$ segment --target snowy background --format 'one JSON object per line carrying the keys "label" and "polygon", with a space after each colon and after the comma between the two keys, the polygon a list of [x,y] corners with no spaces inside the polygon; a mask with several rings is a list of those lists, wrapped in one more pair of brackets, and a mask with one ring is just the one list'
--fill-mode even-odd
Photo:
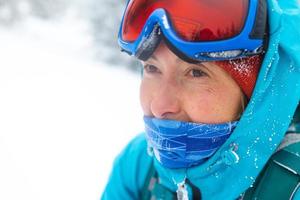
{"label": "snowy background", "polygon": [[95,200],[100,198],[110,172],[113,160],[130,139],[143,130],[142,113],[139,104],[139,67],[137,62],[120,53],[116,43],[117,28],[125,2],[113,0],[75,0],[71,1],[63,0],[0,0],[0,182],[0,200],[15,200],[19,199],[32,200]]}

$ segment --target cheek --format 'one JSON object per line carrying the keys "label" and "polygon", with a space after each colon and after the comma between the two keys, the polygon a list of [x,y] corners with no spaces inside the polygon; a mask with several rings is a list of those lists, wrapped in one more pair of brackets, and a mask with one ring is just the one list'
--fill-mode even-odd
{"label": "cheek", "polygon": [[189,121],[191,121],[201,123],[214,123],[216,119],[215,118],[214,114],[216,109],[217,109],[216,104],[216,98],[217,98],[214,94],[214,93],[209,90],[200,90],[202,91],[197,91],[197,93],[193,93],[188,95],[186,95],[185,102],[185,109],[184,109],[186,113],[189,117]]}
{"label": "cheek", "polygon": [[216,120],[216,122],[225,122],[237,120],[237,118],[239,115],[241,111],[241,101],[242,93],[239,88],[233,89],[231,88],[229,89],[225,87],[224,90],[221,86],[220,88],[216,94],[214,105],[214,113],[213,113]]}
{"label": "cheek", "polygon": [[230,121],[237,120],[238,116],[240,116],[240,115],[242,111],[242,101],[243,95],[242,91],[238,88],[237,88],[233,90],[229,90],[228,92],[222,91],[220,91],[220,99],[218,104],[220,108],[220,112],[222,115],[224,119],[224,121]]}
{"label": "cheek", "polygon": [[239,109],[240,99],[241,92],[237,91],[231,93],[221,87],[214,87],[214,89],[206,89],[192,93],[186,96],[185,101],[186,102],[185,106],[185,110],[191,121],[202,123],[221,123],[235,120]]}

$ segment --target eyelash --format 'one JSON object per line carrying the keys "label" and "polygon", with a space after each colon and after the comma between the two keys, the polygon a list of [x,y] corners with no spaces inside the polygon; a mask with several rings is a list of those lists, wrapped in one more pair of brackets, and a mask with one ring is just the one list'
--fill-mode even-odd
{"label": "eyelash", "polygon": [[149,73],[158,73],[159,72],[158,68],[153,65],[149,65],[147,64],[145,65],[144,66],[144,72]]}
{"label": "eyelash", "polygon": [[[195,78],[198,78],[203,77],[208,75],[200,69],[194,68],[195,69],[191,69],[188,73],[190,75]],[[199,74],[196,75],[192,72],[196,72]]]}
{"label": "eyelash", "polygon": [[[196,68],[194,68],[188,71],[188,75],[190,75],[194,78],[198,78],[203,77],[208,75],[200,69]],[[153,65],[147,64],[145,65],[144,66],[144,73],[152,74],[155,73],[159,73],[159,69],[155,66]],[[197,75],[193,74],[196,72],[197,72]]]}

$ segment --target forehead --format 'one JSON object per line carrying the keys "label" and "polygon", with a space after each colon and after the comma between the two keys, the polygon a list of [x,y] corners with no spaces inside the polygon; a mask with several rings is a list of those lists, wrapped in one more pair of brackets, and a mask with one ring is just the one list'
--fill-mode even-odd
{"label": "forehead", "polygon": [[146,62],[154,62],[155,64],[164,65],[165,67],[180,66],[184,67],[185,66],[194,66],[192,65],[201,66],[205,66],[209,68],[208,70],[214,70],[214,68],[217,68],[217,71],[219,71],[218,68],[220,67],[218,67],[216,62],[195,62],[191,63],[181,59],[176,54],[172,52],[164,42],[161,42],[157,48],[151,56]]}
{"label": "forehead", "polygon": [[155,50],[154,52],[149,58],[146,62],[156,62],[154,63],[161,65],[170,66],[177,65],[175,66],[193,65],[197,65],[201,63],[202,62],[191,62],[184,60],[180,57],[179,57],[171,50],[167,44],[162,41]]}

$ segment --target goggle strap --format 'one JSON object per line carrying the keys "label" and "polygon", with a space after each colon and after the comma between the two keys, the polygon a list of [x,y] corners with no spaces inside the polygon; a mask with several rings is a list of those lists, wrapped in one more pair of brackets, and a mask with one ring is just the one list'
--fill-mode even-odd
{"label": "goggle strap", "polygon": [[137,58],[143,61],[146,61],[154,52],[160,43],[162,39],[162,34],[158,25],[154,27],[150,35],[142,41],[140,43],[135,55]]}
{"label": "goggle strap", "polygon": [[264,39],[265,35],[267,20],[267,5],[266,0],[258,0],[258,5],[257,7],[255,20],[253,28],[249,36],[249,38],[254,39]]}
{"label": "goggle strap", "polygon": [[165,34],[162,34],[162,38],[165,43],[170,50],[176,55],[183,60],[189,63],[194,64],[201,62],[201,61],[193,59],[191,59],[191,58],[187,56],[179,50],[170,42],[168,40],[164,35]]}
{"label": "goggle strap", "polygon": [[123,52],[127,53],[129,56],[132,56],[132,53],[129,51],[124,50],[126,49],[121,48],[120,51]]}

